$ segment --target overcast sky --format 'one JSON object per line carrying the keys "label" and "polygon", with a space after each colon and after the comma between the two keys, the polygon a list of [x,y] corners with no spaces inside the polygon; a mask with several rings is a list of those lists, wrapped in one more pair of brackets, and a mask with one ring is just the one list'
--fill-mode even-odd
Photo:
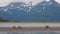
{"label": "overcast sky", "polygon": [[[35,5],[40,2],[44,0],[0,0],[0,6],[5,6],[12,2],[18,1],[21,2],[21,1],[26,2],[26,3],[33,2],[33,5]],[[55,0],[58,2],[60,2],[60,0]],[[48,1],[50,0],[45,0]]]}

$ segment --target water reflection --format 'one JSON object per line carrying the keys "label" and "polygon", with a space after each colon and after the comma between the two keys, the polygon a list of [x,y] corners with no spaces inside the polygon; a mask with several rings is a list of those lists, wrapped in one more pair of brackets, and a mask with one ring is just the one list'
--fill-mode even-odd
{"label": "water reflection", "polygon": [[7,32],[7,34],[19,34],[19,32]]}
{"label": "water reflection", "polygon": [[57,31],[55,32],[0,32],[0,34],[60,34],[59,30],[57,33]]}

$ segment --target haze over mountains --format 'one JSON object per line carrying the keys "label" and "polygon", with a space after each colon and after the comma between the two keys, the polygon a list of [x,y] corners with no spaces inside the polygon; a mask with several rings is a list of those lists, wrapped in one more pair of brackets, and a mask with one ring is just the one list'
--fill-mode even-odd
{"label": "haze over mountains", "polygon": [[14,2],[9,4],[9,5],[2,7],[0,7],[0,18],[3,18],[5,20],[10,20],[23,21],[42,21],[53,22],[51,21],[55,22],[56,20],[56,22],[60,21],[60,4],[58,3],[54,0],[50,0],[49,2],[45,1],[43,1],[34,6],[32,6],[32,2],[31,2],[28,4],[27,4],[23,2]]}

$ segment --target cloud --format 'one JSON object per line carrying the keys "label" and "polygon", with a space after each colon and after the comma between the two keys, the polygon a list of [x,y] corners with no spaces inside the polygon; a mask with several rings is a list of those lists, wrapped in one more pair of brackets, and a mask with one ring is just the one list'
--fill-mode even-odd
{"label": "cloud", "polygon": [[6,1],[8,0],[0,0],[0,6],[4,6],[9,4],[11,1],[10,0]]}
{"label": "cloud", "polygon": [[60,0],[54,0],[57,2],[60,4]]}
{"label": "cloud", "polygon": [[[12,2],[18,2],[16,1],[20,2],[24,2],[27,3],[32,2],[33,5],[35,5],[42,1],[44,1],[42,0],[0,0],[0,6],[5,6]],[[59,3],[60,3],[60,0],[54,0]],[[45,1],[49,2],[47,1],[51,1],[49,0],[45,0]]]}
{"label": "cloud", "polygon": [[43,0],[0,0],[0,6],[5,6],[12,2],[18,2],[16,1],[20,2],[24,2],[27,3],[32,2],[33,4],[34,5],[42,1]]}

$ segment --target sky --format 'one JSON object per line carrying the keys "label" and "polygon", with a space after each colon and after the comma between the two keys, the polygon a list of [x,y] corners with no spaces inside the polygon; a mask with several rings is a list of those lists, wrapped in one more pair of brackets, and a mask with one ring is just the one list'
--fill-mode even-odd
{"label": "sky", "polygon": [[[0,6],[5,6],[12,2],[17,2],[15,1],[22,2],[20,1],[28,3],[30,2],[34,3],[32,4],[35,5],[40,2],[44,0],[0,0]],[[57,1],[59,4],[60,2],[60,0],[54,0]],[[50,0],[45,0],[48,1]]]}

